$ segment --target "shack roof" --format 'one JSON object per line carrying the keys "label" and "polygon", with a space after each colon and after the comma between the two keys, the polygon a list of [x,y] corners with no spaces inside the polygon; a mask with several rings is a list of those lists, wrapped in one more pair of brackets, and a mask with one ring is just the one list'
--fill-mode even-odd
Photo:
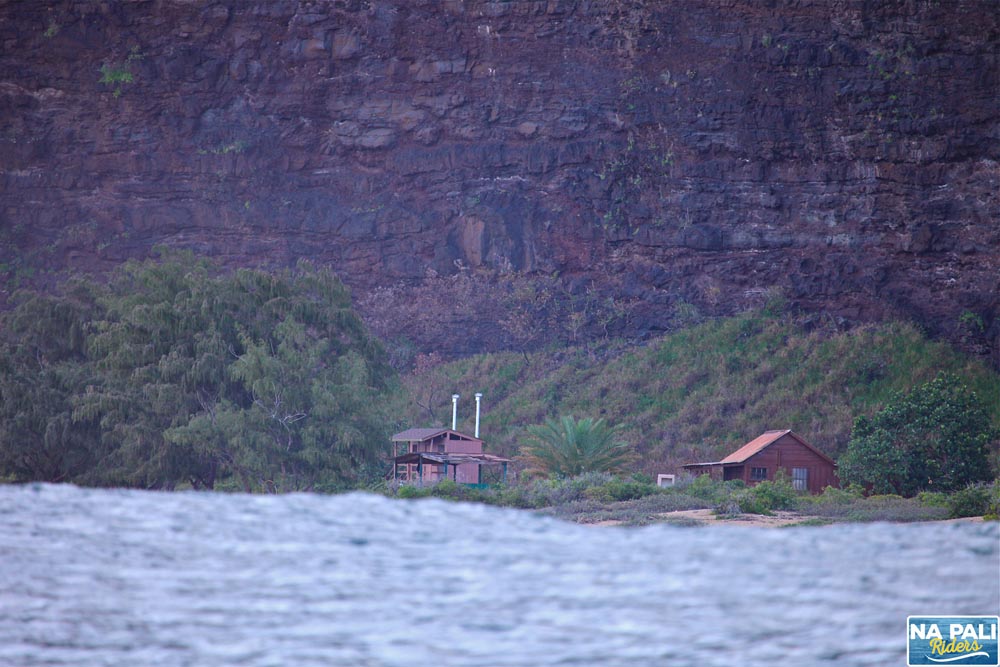
{"label": "shack roof", "polygon": [[469,463],[473,463],[481,465],[498,464],[510,462],[512,459],[489,454],[457,453],[442,453],[414,452],[398,456],[393,459],[396,464],[411,464],[425,462],[452,465],[457,465]]}
{"label": "shack roof", "polygon": [[481,439],[450,429],[438,427],[436,428],[412,428],[396,434],[392,436],[392,442],[421,442],[433,439],[441,435],[449,433],[461,440],[478,441]]}
{"label": "shack roof", "polygon": [[420,441],[432,439],[438,435],[444,433],[448,429],[440,428],[411,428],[392,436],[392,442],[401,442]]}

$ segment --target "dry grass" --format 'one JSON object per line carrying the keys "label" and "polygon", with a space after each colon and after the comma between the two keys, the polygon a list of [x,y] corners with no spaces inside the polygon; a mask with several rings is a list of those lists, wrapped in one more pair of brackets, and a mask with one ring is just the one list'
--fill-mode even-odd
{"label": "dry grass", "polygon": [[[994,409],[993,420],[1000,425],[1000,376],[941,343],[929,341],[912,325],[897,323],[864,326],[847,331],[805,329],[792,319],[755,312],[732,318],[715,320],[671,334],[641,347],[564,348],[524,355],[517,353],[484,354],[424,369],[404,381],[410,388],[437,386],[437,395],[424,409],[411,402],[406,423],[423,426],[429,421],[450,422],[450,393],[484,392],[482,432],[492,452],[517,455],[525,427],[559,415],[599,417],[622,428],[621,437],[633,445],[637,456],[636,470],[649,474],[674,471],[676,465],[699,460],[715,460],[766,429],[793,428],[835,459],[844,451],[855,417],[882,409],[893,392],[907,390],[936,376],[939,371],[955,372]],[[459,429],[472,429],[472,411],[462,411]]]}

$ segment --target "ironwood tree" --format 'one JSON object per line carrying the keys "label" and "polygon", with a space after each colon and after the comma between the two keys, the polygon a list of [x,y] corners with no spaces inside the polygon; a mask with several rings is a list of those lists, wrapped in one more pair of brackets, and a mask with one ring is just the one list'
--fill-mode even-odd
{"label": "ironwood tree", "polygon": [[20,293],[18,306],[4,315],[0,328],[0,474],[13,478],[55,482],[74,479],[91,468],[97,455],[94,444],[100,433],[96,420],[74,419],[73,398],[83,393],[95,380],[96,369],[86,354],[85,326],[101,312],[90,285],[74,283],[66,287],[61,297]]}
{"label": "ironwood tree", "polygon": [[[4,344],[0,358],[0,390],[5,398],[0,426],[0,473],[19,479],[64,480],[87,484],[169,489],[184,481],[196,488],[213,488],[220,479],[235,479],[242,490],[298,490],[349,485],[376,469],[388,437],[380,399],[393,390],[395,379],[380,345],[369,335],[352,308],[348,291],[330,271],[302,262],[294,269],[273,273],[245,269],[228,274],[189,253],[164,252],[163,260],[126,263],[103,285],[85,283],[72,294],[28,298],[4,319]],[[24,343],[32,320],[34,350]]]}

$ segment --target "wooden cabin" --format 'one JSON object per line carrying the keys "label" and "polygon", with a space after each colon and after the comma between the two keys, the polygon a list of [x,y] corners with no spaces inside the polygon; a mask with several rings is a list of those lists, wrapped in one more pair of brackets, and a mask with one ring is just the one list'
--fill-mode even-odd
{"label": "wooden cabin", "polygon": [[[394,479],[405,482],[432,483],[447,479],[463,484],[485,484],[490,477],[499,477],[496,481],[506,481],[507,465],[511,459],[484,453],[484,440],[451,429],[441,428],[413,428],[396,434],[392,438],[394,449]],[[492,469],[501,468],[499,475],[487,475],[484,467]]]}
{"label": "wooden cabin", "polygon": [[778,431],[767,431],[718,462],[687,464],[682,467],[694,475],[709,474],[712,478],[724,481],[740,479],[750,486],[766,480],[773,480],[778,470],[783,468],[794,489],[815,494],[822,493],[826,486],[839,487],[835,462],[791,430]]}

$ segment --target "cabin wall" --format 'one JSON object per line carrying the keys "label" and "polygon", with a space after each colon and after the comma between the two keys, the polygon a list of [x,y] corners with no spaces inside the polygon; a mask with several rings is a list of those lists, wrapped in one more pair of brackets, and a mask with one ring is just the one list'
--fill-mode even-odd
{"label": "cabin wall", "polygon": [[690,465],[682,467],[684,470],[694,477],[698,477],[702,475],[708,475],[713,480],[721,481],[723,473],[721,465]]}
{"label": "cabin wall", "polygon": [[[453,475],[457,475],[457,483],[478,484],[479,476],[479,466],[473,462],[468,464],[461,464],[457,466],[457,473],[453,466],[447,466],[447,479],[453,479]],[[445,479],[445,474],[441,471],[446,467],[426,462],[423,466],[423,482],[428,485],[436,483]],[[406,467],[404,481],[417,482],[420,478],[417,464],[408,464],[399,468]]]}
{"label": "cabin wall", "polygon": [[457,466],[457,483],[476,484],[479,480],[479,466],[475,464],[461,464]]}
{"label": "cabin wall", "polygon": [[445,440],[445,451],[448,453],[464,453],[479,454],[483,453],[483,442],[474,440]]}
{"label": "cabin wall", "polygon": [[[446,453],[453,453],[479,454],[483,453],[483,442],[480,440],[471,440],[449,439],[444,441]],[[479,465],[470,463],[457,465],[457,472],[449,465],[449,475],[455,475],[458,483],[474,484],[479,482]]]}
{"label": "cabin wall", "polygon": [[[444,467],[437,464],[427,463],[422,464],[422,480],[424,484],[433,484],[445,479]],[[414,483],[421,480],[421,473],[417,464],[407,464],[401,467],[406,467],[405,478],[401,474],[400,478],[404,481]],[[451,470],[449,466],[448,471],[449,479],[451,474]]]}
{"label": "cabin wall", "polygon": [[767,480],[773,480],[778,469],[783,468],[791,481],[793,468],[804,468],[808,469],[807,490],[814,494],[822,493],[826,486],[840,486],[833,465],[788,435],[784,436],[745,462],[744,466],[746,482],[750,485],[759,483],[751,479],[753,467],[767,467]]}

